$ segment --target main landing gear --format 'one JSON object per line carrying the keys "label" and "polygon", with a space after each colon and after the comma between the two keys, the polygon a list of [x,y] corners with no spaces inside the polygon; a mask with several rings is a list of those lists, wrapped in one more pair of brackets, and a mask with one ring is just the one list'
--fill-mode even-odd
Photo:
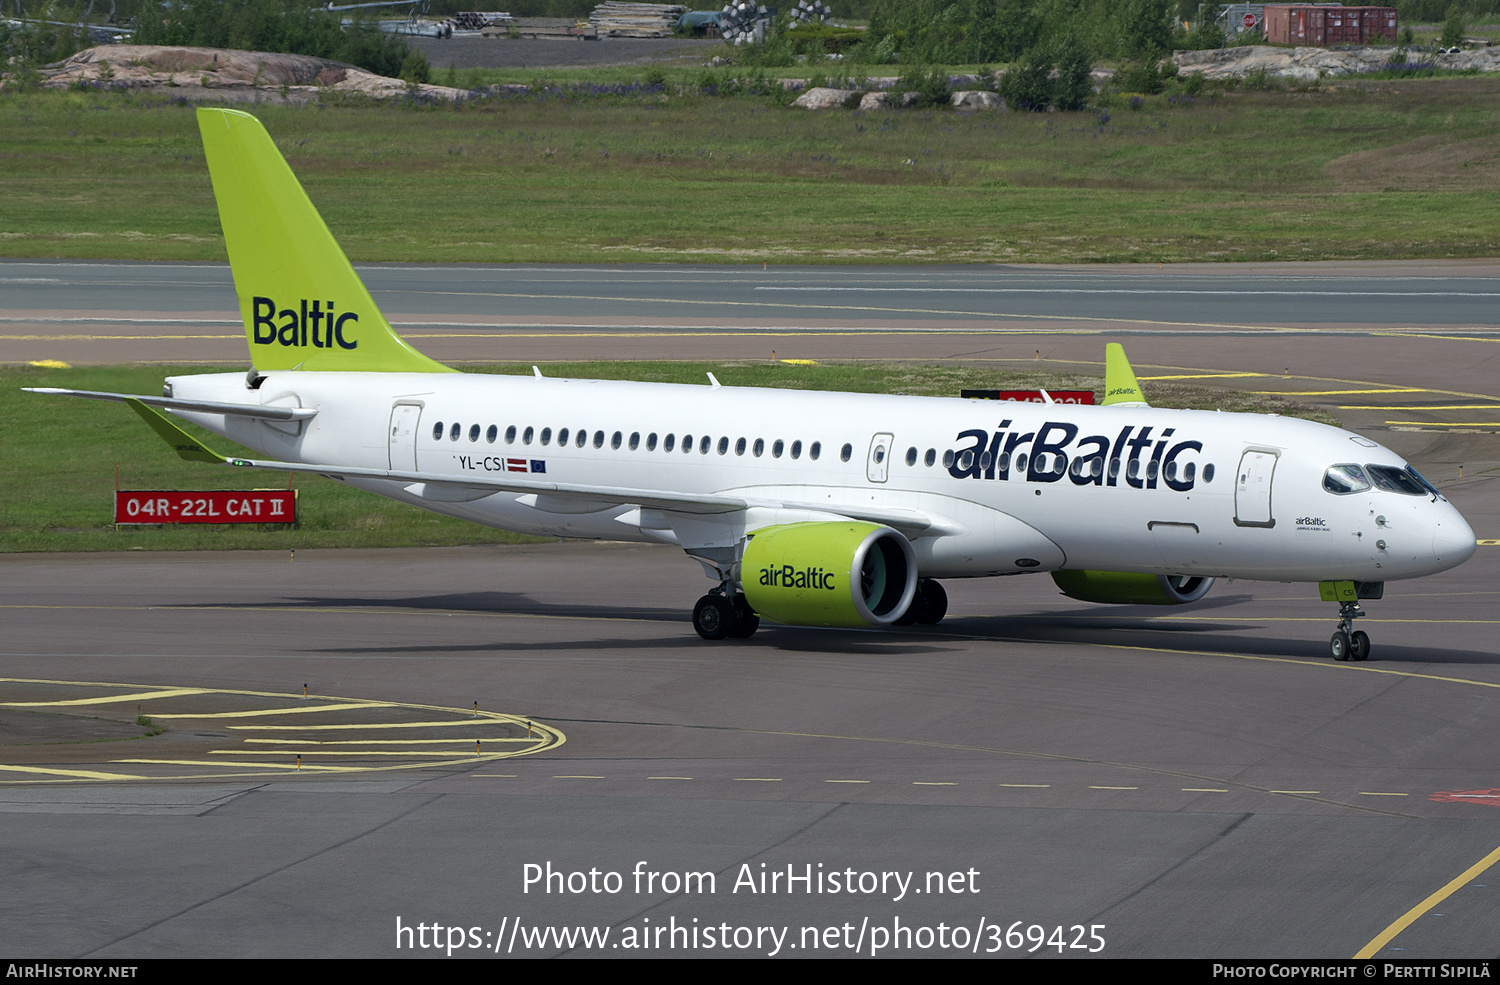
{"label": "main landing gear", "polygon": [[940,622],[946,614],[948,603],[947,595],[940,583],[932,579],[924,578],[918,581],[913,599],[906,612],[895,621],[895,625],[906,626],[915,624],[934,625]]}
{"label": "main landing gear", "polygon": [[1339,627],[1330,639],[1331,654],[1336,661],[1364,661],[1368,658],[1371,647],[1370,638],[1364,631],[1353,631],[1353,620],[1367,614],[1360,608],[1357,601],[1342,601],[1340,605],[1340,618]]}
{"label": "main landing gear", "polygon": [[704,640],[719,640],[727,638],[745,639],[753,635],[758,629],[760,620],[751,608],[745,596],[739,592],[730,597],[721,589],[716,589],[698,600],[694,608],[693,623],[696,631]]}

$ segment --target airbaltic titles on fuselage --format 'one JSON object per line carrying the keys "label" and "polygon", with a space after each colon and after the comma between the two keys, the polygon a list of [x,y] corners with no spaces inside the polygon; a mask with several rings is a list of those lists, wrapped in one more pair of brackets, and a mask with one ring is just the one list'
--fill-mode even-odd
{"label": "airbaltic titles on fuselage", "polygon": [[[252,300],[253,340],[256,345],[269,345],[275,343],[288,347],[334,348],[335,344],[340,348],[350,350],[357,349],[358,341],[345,338],[345,327],[348,322],[358,323],[359,317],[354,311],[336,315],[333,301],[300,299],[300,309],[285,308],[278,311],[276,302],[269,297],[257,296]],[[276,325],[276,319],[281,319],[281,325]],[[325,302],[327,307],[325,312],[322,307]]]}
{"label": "airbaltic titles on fuselage", "polygon": [[[1006,418],[993,432],[985,428],[961,431],[956,440],[971,443],[956,449],[944,463],[953,477],[1046,483],[1059,481],[1066,475],[1074,485],[1118,486],[1122,481],[1131,488],[1156,489],[1159,481],[1174,491],[1188,492],[1197,482],[1197,463],[1189,459],[1202,450],[1202,442],[1194,440],[1172,442],[1176,429],[1126,425],[1113,438],[1103,434],[1080,437],[1078,424],[1049,420],[1033,431],[1010,430],[1012,421]],[[1205,482],[1211,479],[1211,464],[1204,469]]]}

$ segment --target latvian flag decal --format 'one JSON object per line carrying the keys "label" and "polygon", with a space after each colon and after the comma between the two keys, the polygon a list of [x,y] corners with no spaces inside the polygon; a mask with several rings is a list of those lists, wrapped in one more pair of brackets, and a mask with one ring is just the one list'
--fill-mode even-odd
{"label": "latvian flag decal", "polygon": [[545,460],[530,460],[518,458],[508,458],[505,461],[505,472],[531,473],[535,474],[546,473]]}

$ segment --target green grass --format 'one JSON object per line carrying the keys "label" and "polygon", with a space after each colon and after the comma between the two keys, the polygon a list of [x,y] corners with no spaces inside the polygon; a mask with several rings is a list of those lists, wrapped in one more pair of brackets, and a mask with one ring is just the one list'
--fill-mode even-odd
{"label": "green grass", "polygon": [[[225,489],[279,485],[280,475],[183,462],[124,405],[23,393],[20,387],[49,386],[133,393],[158,393],[164,376],[216,370],[168,366],[71,369],[0,367],[0,457],[7,465],[0,473],[0,553],[34,551],[281,549],[324,547],[386,547],[528,542],[532,539],[425,512],[315,476],[298,475],[300,526],[165,525],[115,528],[112,523],[116,468],[122,489]],[[725,384],[955,396],[964,388],[1099,389],[1103,380],[1093,377],[912,364],[826,364],[802,366],[762,363],[612,363],[552,364],[547,375],[703,384],[710,370]],[[1147,396],[1157,405],[1283,413],[1333,422],[1327,415],[1271,397],[1198,387],[1147,385]],[[221,453],[252,454],[225,440],[185,424]],[[469,367],[469,371],[530,375],[530,366]]]}
{"label": "green grass", "polygon": [[[1305,92],[1233,92],[1180,105],[1152,96],[1137,113],[1118,105],[1102,114],[808,113],[755,97],[516,98],[423,109],[374,104],[255,108],[348,253],[358,261],[583,262],[1041,262],[1455,257],[1500,255],[1498,78],[1478,77],[1328,85]],[[157,96],[69,92],[0,96],[0,165],[5,175],[5,207],[0,212],[0,255],[192,260],[225,258],[192,108]]]}

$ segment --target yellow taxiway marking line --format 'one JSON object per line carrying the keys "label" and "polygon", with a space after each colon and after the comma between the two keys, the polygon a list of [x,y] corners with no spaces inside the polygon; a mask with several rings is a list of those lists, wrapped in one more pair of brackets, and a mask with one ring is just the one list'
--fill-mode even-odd
{"label": "yellow taxiway marking line", "polygon": [[[705,301],[701,299],[662,297],[624,297],[577,295],[545,295],[508,292],[469,291],[465,292],[419,292],[411,293],[535,300],[575,300],[640,304],[674,304],[724,308],[741,307],[775,309],[881,312],[896,314],[920,314],[951,315],[974,319],[1007,319],[1021,321],[1055,321],[1116,324],[1158,325],[1168,327],[1213,328],[1247,330],[1269,334],[1316,334],[1318,329],[1227,323],[1172,321],[1154,319],[1069,315],[870,305],[840,305],[785,302],[719,300]],[[974,334],[1001,334],[993,329],[983,332],[968,330]],[[679,333],[696,337],[708,333]]]}
{"label": "yellow taxiway marking line", "polygon": [[1182,792],[1201,792],[1224,793],[1229,792],[1227,788],[1182,788]]}
{"label": "yellow taxiway marking line", "polygon": [[1268,790],[1266,793],[1292,795],[1302,795],[1306,796],[1319,795],[1322,791],[1312,790]]}
{"label": "yellow taxiway marking line", "polygon": [[128,693],[110,696],[50,701],[10,702],[0,703],[0,707],[22,708],[80,706],[146,700],[196,694],[211,693],[211,689],[191,688],[180,688]]}
{"label": "yellow taxiway marking line", "polygon": [[1396,792],[1380,792],[1360,791],[1357,795],[1364,796],[1379,796],[1402,797],[1410,796],[1408,793]]}
{"label": "yellow taxiway marking line", "polygon": [[1251,391],[1258,395],[1301,396],[1327,396],[1353,394],[1381,394],[1437,392],[1422,388],[1381,388],[1379,389],[1350,389],[1303,391]]}
{"label": "yellow taxiway marking line", "polygon": [[[240,768],[238,764],[221,760],[182,760],[160,759],[121,759],[112,762],[132,764],[198,766]],[[359,767],[342,767],[327,765],[303,764],[300,768],[304,771],[335,772],[367,772]],[[283,764],[256,762],[247,764],[242,768],[260,770],[277,770],[294,772],[300,769],[296,764]]]}
{"label": "yellow taxiway marking line", "polygon": [[350,702],[346,703],[272,709],[259,709],[233,712],[153,714],[152,717],[164,719],[180,719],[199,720],[277,716],[287,714],[301,714],[360,709],[398,707],[398,705],[380,702]]}
{"label": "yellow taxiway marking line", "polygon": [[540,738],[512,737],[486,737],[439,739],[371,740],[312,740],[252,737],[242,740],[246,743],[307,746],[345,746],[350,745],[371,746],[375,745],[392,746],[403,746],[427,744],[460,745],[470,745],[477,741],[489,743],[537,743]]}
{"label": "yellow taxiway marking line", "polygon": [[1500,860],[1500,848],[1497,848],[1404,914],[1394,922],[1354,955],[1354,959],[1367,959],[1371,957],[1421,916],[1446,899],[1454,892],[1485,871]]}
{"label": "yellow taxiway marking line", "polygon": [[734,778],[736,782],[782,782],[782,778],[745,777]]}
{"label": "yellow taxiway marking line", "polygon": [[1140,787],[1132,786],[1116,786],[1090,785],[1088,789],[1101,790],[1113,790],[1117,791],[1132,790],[1138,790]]}
{"label": "yellow taxiway marking line", "polygon": [[554,775],[553,778],[564,779],[603,779],[603,775]]}
{"label": "yellow taxiway marking line", "polygon": [[[1413,619],[1371,618],[1370,623],[1407,624],[1474,624],[1483,625],[1500,623],[1500,620],[1459,620]],[[1253,616],[1246,619],[1261,622],[1327,622],[1326,617],[1293,617]],[[1150,620],[1223,621],[1224,616],[1175,616],[1164,614],[1160,616],[1138,617]],[[1078,616],[1078,620],[1091,619],[1101,620],[1119,618],[1114,616]],[[1315,600],[1299,599],[1295,601],[1317,601]],[[1369,668],[1350,668],[1354,669],[1371,669]],[[1478,543],[1484,544],[1485,540]],[[1489,543],[1500,543],[1495,541]]]}
{"label": "yellow taxiway marking line", "polygon": [[1205,373],[1155,376],[1142,376],[1137,379],[1141,381],[1157,381],[1203,379],[1239,378],[1254,377],[1268,377],[1273,374],[1253,372],[1223,372],[1221,373]]}
{"label": "yellow taxiway marking line", "polygon": [[692,777],[676,776],[648,776],[647,780],[664,780],[689,781],[693,779]]}
{"label": "yellow taxiway marking line", "polygon": [[[330,756],[351,757],[451,757],[459,754],[451,750],[444,751],[438,750],[429,751],[423,750],[331,750],[319,749],[314,753],[307,753],[321,758]],[[209,750],[209,755],[246,756],[275,756],[285,758],[293,753],[289,750],[281,749],[271,750],[224,749]],[[484,753],[472,753],[469,758],[486,758]]]}
{"label": "yellow taxiway marking line", "polygon": [[135,775],[84,770],[73,770],[52,768],[30,767],[0,764],[0,771],[41,774],[89,779],[112,780],[138,780],[147,778]]}
{"label": "yellow taxiway marking line", "polygon": [[469,774],[474,777],[495,778],[516,778],[519,776],[515,774],[477,774]]}
{"label": "yellow taxiway marking line", "polygon": [[958,785],[955,782],[947,781],[913,781],[912,785],[948,786]]}
{"label": "yellow taxiway marking line", "polygon": [[868,784],[872,782],[868,780],[848,779],[826,779],[822,782],[829,783],[860,784]]}
{"label": "yellow taxiway marking line", "polygon": [[481,712],[481,718],[430,722],[418,722],[347,724],[271,725],[232,725],[227,727],[234,730],[246,730],[269,731],[275,730],[292,731],[419,728],[447,727],[480,725],[493,726],[497,721],[506,722],[524,721],[524,716],[520,717]]}
{"label": "yellow taxiway marking line", "polygon": [[1388,425],[1403,426],[1442,427],[1485,427],[1494,428],[1500,425],[1494,421],[1472,422],[1446,422],[1424,421],[1397,421],[1390,420],[1383,422]]}
{"label": "yellow taxiway marking line", "polygon": [[1028,784],[1006,783],[1001,783],[997,786],[1009,788],[1050,788],[1051,784]]}

